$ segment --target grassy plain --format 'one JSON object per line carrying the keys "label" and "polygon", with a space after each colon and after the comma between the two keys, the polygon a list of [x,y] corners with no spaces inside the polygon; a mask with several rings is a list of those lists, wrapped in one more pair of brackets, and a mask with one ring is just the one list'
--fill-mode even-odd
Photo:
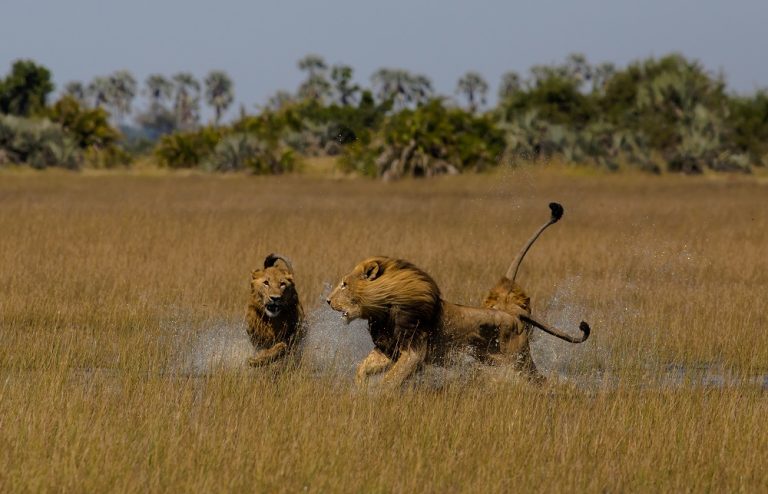
{"label": "grassy plain", "polygon": [[[391,183],[299,176],[275,177],[25,173],[0,173],[0,492],[194,491],[199,492],[495,492],[758,491],[768,487],[768,236],[768,183],[753,177],[672,177],[581,175],[566,171],[518,169],[486,175]],[[546,219],[551,199],[566,205],[565,220],[545,233],[526,258],[519,279],[532,295],[535,315],[572,331],[583,317],[593,325],[590,341],[577,347],[540,336],[534,343],[534,357],[551,379],[542,390],[499,373],[444,374],[439,384],[416,384],[391,397],[354,392],[348,374],[311,367],[252,370],[239,365],[249,350],[241,335],[249,272],[274,250],[294,260],[302,302],[342,348],[352,327],[342,326],[320,303],[324,290],[363,257],[379,253],[407,258],[434,275],[448,300],[477,305],[531,232]],[[219,365],[210,364],[210,341],[237,346]]]}

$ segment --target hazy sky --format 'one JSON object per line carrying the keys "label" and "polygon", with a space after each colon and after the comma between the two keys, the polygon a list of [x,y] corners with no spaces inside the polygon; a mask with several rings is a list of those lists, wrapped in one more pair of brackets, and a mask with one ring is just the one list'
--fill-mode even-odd
{"label": "hazy sky", "polygon": [[279,89],[295,90],[302,77],[295,62],[307,53],[318,53],[331,64],[342,62],[354,67],[357,81],[368,84],[370,76],[379,67],[403,68],[429,75],[440,93],[453,94],[457,78],[467,70],[477,70],[490,81],[493,95],[501,75],[510,69],[524,74],[532,64],[558,62],[571,52],[584,52],[592,63],[611,61],[620,65],[650,55],[658,56],[674,51],[699,59],[710,71],[724,71],[730,88],[744,93],[768,85],[768,0],[651,0],[511,1],[507,0],[441,1],[395,0],[374,2],[345,0],[264,2],[244,0],[0,0],[0,75],[7,72],[13,59],[30,58],[51,68],[58,88],[70,80],[89,81],[92,77],[127,68],[141,81],[149,74],[189,71],[201,78],[211,69],[224,69],[234,78],[237,101],[252,109]]}

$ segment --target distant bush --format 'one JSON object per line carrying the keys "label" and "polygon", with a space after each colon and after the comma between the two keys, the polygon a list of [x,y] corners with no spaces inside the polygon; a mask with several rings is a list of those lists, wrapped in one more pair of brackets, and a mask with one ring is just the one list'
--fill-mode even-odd
{"label": "distant bush", "polygon": [[290,149],[273,146],[255,136],[244,133],[235,133],[222,138],[202,167],[212,171],[225,171],[248,170],[256,174],[280,174],[294,170],[296,162],[294,153]]}
{"label": "distant bush", "polygon": [[746,154],[755,163],[764,166],[768,166],[768,91],[757,91],[753,97],[733,97],[729,99],[729,106],[726,121],[727,130],[726,135],[727,140],[732,143],[738,153]]}
{"label": "distant bush", "polygon": [[295,153],[280,141],[279,132],[275,132],[266,120],[256,117],[250,117],[245,121],[239,121],[232,127],[205,127],[196,131],[176,133],[162,136],[155,150],[155,154],[163,165],[173,168],[198,168],[210,171],[235,171],[244,170],[259,174],[279,174],[294,170],[296,163]]}
{"label": "distant bush", "polygon": [[[0,162],[22,162],[39,166],[91,166],[108,168],[129,163],[133,157],[152,153],[162,166],[217,171],[248,170],[254,173],[283,173],[294,169],[301,156],[338,156],[339,169],[384,179],[481,171],[501,164],[538,163],[556,155],[563,162],[612,170],[631,168],[647,171],[695,174],[709,171],[750,172],[753,166],[768,166],[768,90],[746,96],[727,93],[724,76],[706,70],[698,61],[674,54],[635,61],[620,69],[610,63],[591,65],[582,54],[570,54],[560,63],[532,66],[526,76],[507,71],[502,78],[497,106],[489,109],[486,104],[487,83],[479,73],[468,72],[458,81],[457,92],[464,108],[450,98],[436,97],[429,78],[400,69],[380,69],[372,75],[372,89],[355,84],[351,66],[330,65],[314,54],[298,62],[307,77],[295,93],[280,90],[257,114],[247,114],[243,106],[237,120],[219,127],[221,116],[233,100],[232,85],[225,73],[214,71],[206,78],[205,97],[216,113],[215,125],[199,127],[201,84],[189,73],[179,73],[170,78],[155,73],[147,79],[144,93],[149,99],[145,112],[134,115],[138,128],[126,122],[137,92],[136,81],[127,70],[96,78],[88,85],[75,81],[65,85],[64,96],[51,107],[46,103],[53,89],[51,72],[29,60],[14,61],[10,73],[0,79],[0,113],[37,120],[4,120]],[[110,114],[101,108],[109,108],[117,117],[110,122]]]}
{"label": "distant bush", "polygon": [[84,163],[88,166],[96,168],[111,168],[129,165],[132,157],[117,144],[121,138],[120,132],[110,125],[108,112],[101,108],[88,108],[83,106],[74,98],[70,96],[64,96],[51,107],[46,109],[45,114],[52,121],[59,124],[83,151]]}
{"label": "distant bush", "polygon": [[309,99],[287,102],[277,111],[267,110],[258,117],[248,117],[244,120],[258,120],[262,116],[264,123],[269,120],[269,128],[278,133],[278,139],[298,153],[307,156],[334,156],[340,154],[345,146],[360,141],[366,144],[370,142],[373,133],[380,129],[387,113],[393,107],[391,102],[376,103],[370,91],[363,91],[356,105],[334,103],[326,105],[315,99]]}
{"label": "distant bush", "polygon": [[91,168],[104,169],[109,169],[119,167],[127,167],[131,164],[133,157],[121,147],[117,146],[109,146],[105,148],[100,148],[95,145],[84,150],[83,154],[84,158],[83,161],[84,165]]}
{"label": "distant bush", "polygon": [[214,127],[204,127],[196,131],[178,132],[161,136],[155,149],[155,154],[162,165],[172,168],[193,168],[201,166],[213,153],[222,136],[222,130]]}
{"label": "distant bush", "polygon": [[414,109],[405,109],[388,117],[383,126],[380,140],[374,139],[368,147],[362,144],[345,149],[346,154],[341,162],[345,169],[389,179],[411,176],[423,177],[444,174],[454,174],[469,170],[477,171],[497,165],[505,146],[503,133],[497,128],[490,117],[479,117],[459,108],[449,108],[438,98]]}
{"label": "distant bush", "polygon": [[83,108],[75,98],[65,95],[52,106],[46,110],[45,115],[52,121],[60,124],[78,144],[82,148],[94,147],[105,148],[116,145],[121,136],[119,132],[109,124],[109,113],[101,108]]}
{"label": "distant bush", "polygon": [[0,115],[0,148],[5,160],[11,163],[26,164],[39,169],[50,167],[61,167],[71,169],[75,169],[79,167],[82,161],[82,152],[77,144],[60,125],[45,119],[31,119],[6,115]]}
{"label": "distant bush", "polygon": [[573,127],[581,127],[585,125],[597,115],[594,100],[579,90],[580,82],[566,77],[553,74],[549,77],[538,81],[527,91],[516,91],[500,103],[500,108],[505,120],[509,120],[522,113],[535,110],[541,119],[553,124],[566,125]]}
{"label": "distant bush", "polygon": [[16,60],[12,65],[10,73],[4,79],[0,78],[0,113],[21,116],[35,116],[45,109],[47,98],[54,88],[50,71],[45,66],[35,64],[32,60]]}

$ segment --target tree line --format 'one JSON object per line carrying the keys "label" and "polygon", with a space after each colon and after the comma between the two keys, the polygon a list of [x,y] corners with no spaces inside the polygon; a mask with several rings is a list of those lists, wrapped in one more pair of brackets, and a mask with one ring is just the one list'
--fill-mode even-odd
{"label": "tree line", "polygon": [[[307,55],[296,64],[305,76],[296,91],[279,91],[251,113],[241,107],[237,116],[225,124],[224,116],[234,103],[234,83],[224,71],[210,71],[202,81],[186,71],[172,75],[152,74],[141,84],[124,69],[86,82],[67,82],[56,101],[50,102],[54,89],[50,70],[30,60],[17,60],[0,83],[0,163],[28,164],[36,167],[127,166],[139,156],[149,156],[167,167],[198,167],[212,171],[249,170],[255,173],[279,173],[296,169],[306,156],[337,156],[340,169],[385,178],[455,173],[557,158],[574,166],[596,166],[612,170],[635,168],[651,172],[701,173],[706,170],[747,172],[768,165],[768,92],[762,90],[746,96],[728,93],[723,77],[707,71],[700,63],[677,54],[639,60],[619,69],[611,63],[592,64],[581,54],[571,54],[562,63],[532,66],[527,73],[505,72],[499,84],[496,104],[488,105],[490,85],[479,73],[470,71],[459,78],[453,95],[439,95],[426,75],[395,68],[382,68],[371,74],[369,87],[355,83],[353,68],[345,64],[330,65],[319,55]],[[212,121],[201,122],[201,104],[211,107]],[[142,96],[146,103],[136,111],[136,98]]]}

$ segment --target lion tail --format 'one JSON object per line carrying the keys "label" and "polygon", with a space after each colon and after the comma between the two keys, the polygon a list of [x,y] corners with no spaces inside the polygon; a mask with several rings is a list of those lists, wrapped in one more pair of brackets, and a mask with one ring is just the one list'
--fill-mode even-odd
{"label": "lion tail", "polygon": [[293,268],[291,262],[285,257],[279,254],[271,253],[265,258],[264,265],[264,269],[275,266],[278,261],[282,261],[287,267],[290,272],[293,273]]}
{"label": "lion tail", "polygon": [[515,281],[518,270],[523,259],[527,252],[543,231],[551,225],[559,221],[562,217],[564,213],[564,209],[562,205],[555,202],[548,204],[551,211],[551,217],[545,224],[540,227],[528,241],[511,264],[506,274],[506,278]]}
{"label": "lion tail", "polygon": [[540,322],[535,320],[529,316],[521,315],[521,319],[526,322],[554,336],[571,343],[581,343],[587,340],[590,334],[591,330],[590,326],[584,320],[580,323],[579,328],[582,333],[581,337],[574,337],[569,335],[563,331]]}

